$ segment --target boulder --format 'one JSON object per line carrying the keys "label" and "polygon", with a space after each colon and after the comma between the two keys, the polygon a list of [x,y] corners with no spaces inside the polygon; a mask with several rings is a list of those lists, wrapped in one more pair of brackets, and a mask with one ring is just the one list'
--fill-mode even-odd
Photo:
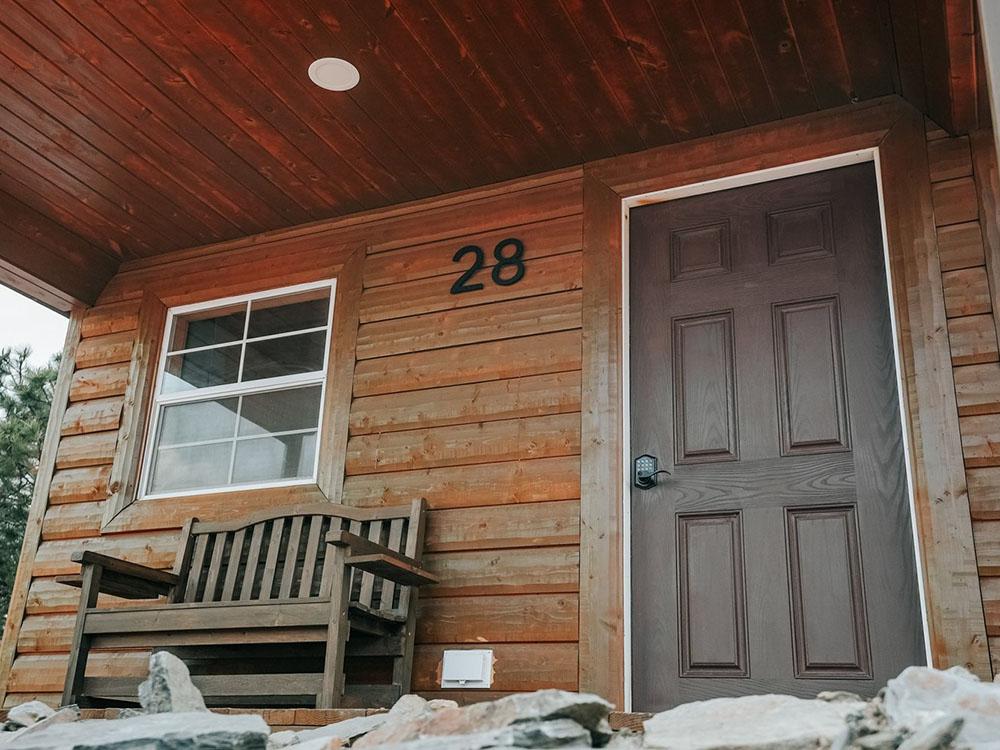
{"label": "boulder", "polygon": [[33,725],[55,714],[55,710],[48,705],[40,701],[35,700],[20,704],[12,708],[8,711],[6,724],[10,728],[14,729]]}
{"label": "boulder", "polygon": [[947,716],[930,723],[897,746],[899,750],[943,750],[951,747],[961,731],[965,720],[960,717]]}
{"label": "boulder", "polygon": [[150,713],[207,711],[203,697],[191,680],[189,670],[181,660],[168,652],[161,651],[151,654],[149,662],[149,677],[139,685],[138,695],[140,703],[145,710]]}
{"label": "boulder", "polygon": [[380,750],[486,750],[490,748],[592,748],[590,732],[572,719],[555,719],[547,721],[529,720],[492,730],[447,736],[429,736],[401,743],[379,745]]}
{"label": "boulder", "polygon": [[40,731],[22,734],[4,748],[15,750],[218,750],[225,748],[232,750],[265,750],[270,729],[262,718],[253,714],[221,715],[200,711],[183,713],[158,713],[117,720],[92,720],[52,725]]}
{"label": "boulder", "polygon": [[962,718],[963,724],[954,743],[959,746],[1000,747],[1000,684],[982,682],[961,666],[942,671],[926,667],[909,667],[887,684],[883,710],[893,725],[906,727],[916,734],[939,720]]}
{"label": "boulder", "polygon": [[668,750],[815,750],[844,747],[849,733],[846,716],[861,709],[864,704],[848,701],[807,700],[785,695],[758,695],[736,698],[720,698],[682,705],[654,716],[645,722],[644,747]]}
{"label": "boulder", "polygon": [[512,695],[495,701],[475,704],[460,708],[450,706],[423,712],[409,719],[392,720],[354,742],[353,747],[362,748],[405,743],[424,738],[488,733],[524,722],[540,723],[557,719],[571,719],[586,730],[596,744],[605,745],[610,735],[607,718],[613,706],[596,695],[571,693],[558,690],[544,690],[533,693]]}

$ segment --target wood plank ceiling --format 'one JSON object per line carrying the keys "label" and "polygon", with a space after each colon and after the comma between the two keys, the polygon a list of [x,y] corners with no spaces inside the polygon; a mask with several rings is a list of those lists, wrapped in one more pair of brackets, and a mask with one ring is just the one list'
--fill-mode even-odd
{"label": "wood plank ceiling", "polygon": [[[122,261],[497,181],[899,92],[950,127],[967,128],[976,117],[973,0],[233,0],[5,0],[0,20],[0,280],[16,284],[57,307],[92,299]],[[361,85],[347,93],[326,92],[310,84],[305,69],[320,56],[344,56],[361,70]],[[973,95],[956,105],[955,87]]]}

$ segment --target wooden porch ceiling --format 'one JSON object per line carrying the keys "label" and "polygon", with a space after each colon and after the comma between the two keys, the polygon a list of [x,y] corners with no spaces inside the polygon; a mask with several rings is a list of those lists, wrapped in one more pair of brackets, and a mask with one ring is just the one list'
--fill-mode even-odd
{"label": "wooden porch ceiling", "polygon": [[[979,113],[973,0],[266,0],[7,0],[0,18],[0,279],[59,309],[92,300],[123,261],[479,185],[896,93],[952,131],[976,127]],[[361,70],[361,85],[346,94],[313,87],[305,74],[310,61],[320,56],[344,56]]]}

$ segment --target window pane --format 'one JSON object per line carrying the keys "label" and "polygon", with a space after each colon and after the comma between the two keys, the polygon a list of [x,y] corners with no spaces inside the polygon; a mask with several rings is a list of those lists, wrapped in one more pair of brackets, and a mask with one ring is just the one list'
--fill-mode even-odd
{"label": "window pane", "polygon": [[169,351],[174,351],[237,341],[242,339],[245,327],[246,303],[239,303],[234,305],[196,313],[179,317],[174,320],[170,341]]}
{"label": "window pane", "polygon": [[240,435],[257,435],[303,429],[314,429],[318,427],[321,386],[314,386],[245,396],[242,405],[239,431]]}
{"label": "window pane", "polygon": [[326,331],[318,331],[313,333],[290,336],[247,343],[243,375],[243,382],[267,378],[320,371],[323,367]]}
{"label": "window pane", "polygon": [[156,451],[149,489],[150,493],[157,493],[223,486],[227,484],[232,441],[227,442],[180,448],[163,448]]}
{"label": "window pane", "polygon": [[159,447],[196,442],[232,438],[234,433],[238,399],[233,397],[225,399],[167,406],[161,412],[159,431]]}
{"label": "window pane", "polygon": [[260,482],[287,479],[309,478],[313,476],[316,446],[316,433],[301,433],[299,434],[242,440],[237,443],[233,480],[237,483]]}
{"label": "window pane", "polygon": [[237,382],[241,346],[236,344],[218,348],[198,351],[185,354],[168,355],[163,379],[162,392],[169,393],[233,383]]}
{"label": "window pane", "polygon": [[264,336],[326,326],[328,321],[330,289],[324,288],[290,296],[256,300],[252,302],[248,333],[249,338]]}

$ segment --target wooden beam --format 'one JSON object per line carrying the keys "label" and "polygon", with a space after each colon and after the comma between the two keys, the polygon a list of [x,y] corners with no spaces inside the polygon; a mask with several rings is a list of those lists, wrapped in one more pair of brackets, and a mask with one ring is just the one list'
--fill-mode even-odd
{"label": "wooden beam", "polygon": [[48,502],[49,487],[54,473],[62,423],[68,403],[69,391],[75,364],[75,354],[80,338],[81,326],[84,310],[78,307],[71,314],[61,358],[59,371],[52,398],[52,403],[35,481],[32,500],[25,529],[23,542],[0,648],[0,703],[6,695],[20,629],[26,606],[35,554],[39,546],[43,521]]}
{"label": "wooden beam", "polygon": [[913,492],[923,576],[931,655],[935,667],[962,665],[984,679],[992,678],[974,546],[948,334],[927,157],[923,117],[915,110],[906,109],[886,134],[879,151],[892,287],[902,355],[900,359],[913,477]]}
{"label": "wooden beam", "polygon": [[622,302],[622,225],[620,196],[588,169],[584,171],[583,338],[582,387],[581,485],[580,630],[579,690],[600,694],[622,709],[625,704],[624,668],[625,664],[624,631],[622,493]]}

